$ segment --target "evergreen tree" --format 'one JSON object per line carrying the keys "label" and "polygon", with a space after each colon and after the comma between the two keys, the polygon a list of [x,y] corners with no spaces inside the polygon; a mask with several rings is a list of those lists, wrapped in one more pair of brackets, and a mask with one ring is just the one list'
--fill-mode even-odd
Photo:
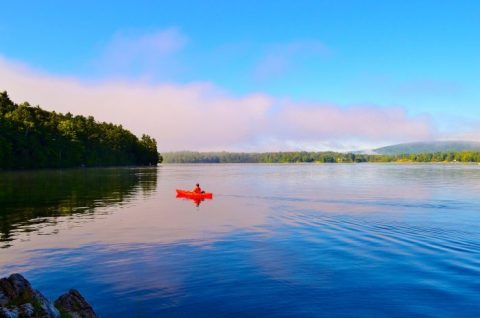
{"label": "evergreen tree", "polygon": [[27,103],[17,104],[13,103],[6,92],[1,92],[0,97],[0,168],[9,169],[56,168],[87,166],[151,165],[155,165],[163,159],[158,153],[155,139],[144,134],[140,139],[121,126],[103,122],[96,122],[93,117],[75,116],[69,113],[64,115],[43,110],[39,107],[32,107]]}

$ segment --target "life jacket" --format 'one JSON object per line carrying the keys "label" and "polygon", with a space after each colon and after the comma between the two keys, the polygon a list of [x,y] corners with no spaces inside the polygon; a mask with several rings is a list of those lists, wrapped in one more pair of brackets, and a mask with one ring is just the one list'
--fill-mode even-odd
{"label": "life jacket", "polygon": [[200,187],[195,187],[195,190],[194,188],[193,192],[198,193],[202,193],[202,191]]}

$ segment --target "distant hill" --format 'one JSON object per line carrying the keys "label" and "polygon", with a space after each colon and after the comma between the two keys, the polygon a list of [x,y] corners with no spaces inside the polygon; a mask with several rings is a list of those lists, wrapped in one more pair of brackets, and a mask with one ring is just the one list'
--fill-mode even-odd
{"label": "distant hill", "polygon": [[417,142],[400,144],[394,145],[378,148],[367,152],[373,154],[390,155],[411,154],[444,152],[478,151],[480,151],[480,142],[464,141],[436,141],[432,142]]}

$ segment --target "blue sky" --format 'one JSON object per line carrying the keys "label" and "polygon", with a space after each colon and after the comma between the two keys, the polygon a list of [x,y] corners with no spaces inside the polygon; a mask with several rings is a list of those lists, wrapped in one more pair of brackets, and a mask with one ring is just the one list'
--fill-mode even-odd
{"label": "blue sky", "polygon": [[[427,118],[432,133],[427,137],[437,139],[454,138],[459,130],[469,136],[475,133],[466,131],[480,121],[480,1],[398,1],[346,0],[342,1],[134,1],[83,1],[78,3],[63,1],[14,1],[2,4],[2,18],[0,22],[0,55],[8,65],[19,63],[29,70],[26,74],[43,74],[51,78],[73,78],[84,83],[116,81],[120,80],[147,85],[190,85],[194,83],[209,83],[233,99],[261,93],[280,102],[273,102],[267,113],[279,111],[286,100],[303,105],[335,105],[339,110],[369,107],[380,109],[400,108],[410,117]],[[365,145],[390,142],[366,136],[367,142],[351,140],[347,144]],[[319,134],[316,142],[330,142],[339,135]],[[270,130],[263,140],[286,138]],[[49,102],[26,94],[17,95],[9,89],[11,96]],[[238,144],[249,144],[247,139]]]}

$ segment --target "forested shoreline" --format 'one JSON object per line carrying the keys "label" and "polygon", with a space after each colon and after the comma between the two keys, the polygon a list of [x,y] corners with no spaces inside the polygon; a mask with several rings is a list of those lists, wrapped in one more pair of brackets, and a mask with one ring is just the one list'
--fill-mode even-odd
{"label": "forested shoreline", "polygon": [[1,92],[0,97],[0,169],[25,169],[116,166],[138,165],[142,166],[156,165],[160,162],[169,163],[335,163],[392,162],[451,162],[480,163],[480,152],[474,151],[444,152],[386,155],[329,152],[266,152],[262,153],[220,152],[196,152],[188,151],[164,153],[162,158],[157,151],[156,140],[147,135],[138,138],[120,125],[97,121],[92,117],[77,116],[46,111],[37,106],[33,107],[27,102],[16,104],[11,100],[6,92]]}
{"label": "forested shoreline", "polygon": [[208,152],[194,152],[184,151],[182,152],[172,152],[163,154],[164,163],[352,163],[375,162],[379,163],[396,162],[471,162],[480,163],[480,152],[444,152],[417,154],[387,155],[373,155],[349,153],[327,152],[277,152],[255,153]]}
{"label": "forested shoreline", "polygon": [[147,135],[138,138],[120,125],[95,121],[94,117],[75,116],[69,113],[65,114],[46,111],[37,106],[33,107],[27,102],[16,104],[11,100],[6,92],[1,92],[0,97],[0,169],[22,169],[88,167],[140,165],[140,166],[157,165],[162,159],[157,150],[156,140]]}

